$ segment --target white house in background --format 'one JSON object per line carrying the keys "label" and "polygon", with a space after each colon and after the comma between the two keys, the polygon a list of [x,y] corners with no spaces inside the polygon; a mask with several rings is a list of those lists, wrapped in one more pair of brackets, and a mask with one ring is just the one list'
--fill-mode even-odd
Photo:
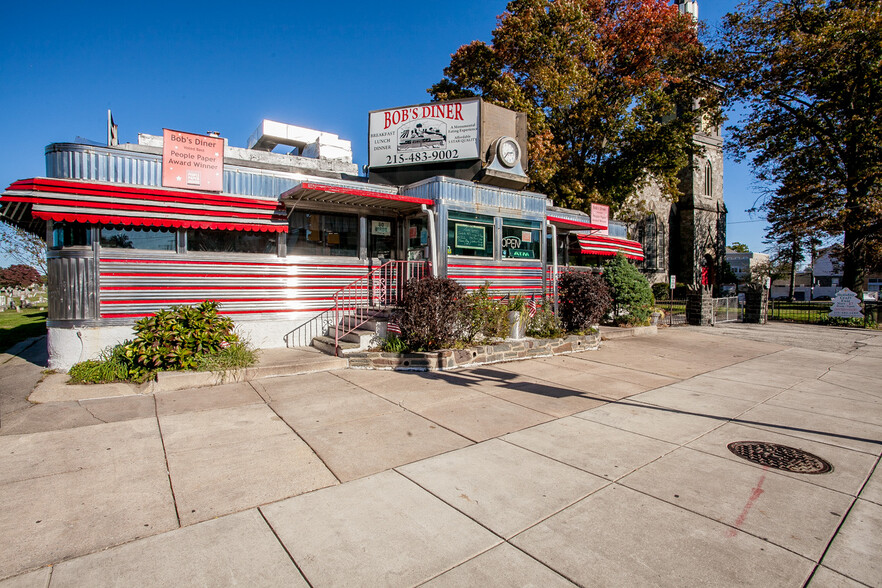
{"label": "white house in background", "polygon": [[725,258],[740,283],[743,283],[750,275],[751,271],[759,265],[769,262],[769,255],[764,253],[744,252],[739,252],[726,247]]}
{"label": "white house in background", "polygon": [[[842,246],[834,245],[819,251],[814,263],[797,273],[794,291],[794,300],[810,300],[825,297],[833,298],[842,287],[843,269],[843,262],[836,256]],[[789,278],[773,281],[771,295],[773,299],[789,295]]]}

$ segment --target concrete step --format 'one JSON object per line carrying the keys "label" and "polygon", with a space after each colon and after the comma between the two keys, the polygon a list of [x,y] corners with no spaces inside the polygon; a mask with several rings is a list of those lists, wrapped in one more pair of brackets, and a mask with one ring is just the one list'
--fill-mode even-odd
{"label": "concrete step", "polygon": [[612,340],[638,336],[657,335],[657,326],[652,326],[628,327],[621,327],[603,326],[600,328],[601,340]]}
{"label": "concrete step", "polygon": [[[336,355],[335,340],[333,336],[321,336],[313,338],[312,347],[329,355]],[[361,346],[356,343],[344,341],[339,341],[340,352],[345,355],[348,352],[352,352],[360,350]]]}
{"label": "concrete step", "polygon": [[[378,335],[376,329],[357,329],[352,332],[342,336],[341,340],[358,344],[362,348],[366,348],[370,346],[372,342]],[[331,333],[328,334],[330,337]]]}

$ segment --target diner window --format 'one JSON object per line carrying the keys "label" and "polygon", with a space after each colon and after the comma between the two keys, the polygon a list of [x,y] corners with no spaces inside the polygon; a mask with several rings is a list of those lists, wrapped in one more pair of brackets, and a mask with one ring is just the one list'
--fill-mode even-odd
{"label": "diner window", "polygon": [[448,215],[448,235],[447,244],[448,254],[452,255],[493,258],[493,250],[494,219],[490,216],[450,211]]}
{"label": "diner window", "polygon": [[88,224],[60,221],[52,224],[52,238],[51,249],[58,249],[76,247],[89,247],[92,243],[92,236],[91,232],[92,226]]}
{"label": "diner window", "polygon": [[370,257],[383,260],[393,259],[396,248],[396,224],[393,219],[385,218],[367,218],[368,234],[368,253]]}
{"label": "diner window", "polygon": [[176,230],[162,227],[120,226],[101,226],[99,230],[99,241],[102,248],[136,249],[170,251],[176,251]]}
{"label": "diner window", "polygon": [[540,222],[535,221],[502,218],[502,236],[501,249],[503,258],[520,259],[540,259],[540,232],[541,226]]}
{"label": "diner window", "polygon": [[287,237],[287,246],[288,254],[327,256],[341,256],[358,257],[358,216],[353,214],[339,214],[293,211],[289,219],[289,231]]}
{"label": "diner window", "polygon": [[407,260],[413,260],[424,259],[427,257],[428,237],[428,225],[426,217],[415,217],[408,220],[407,253]]}
{"label": "diner window", "polygon": [[267,254],[277,254],[277,233],[246,231],[195,229],[188,229],[187,234],[187,252],[209,252]]}

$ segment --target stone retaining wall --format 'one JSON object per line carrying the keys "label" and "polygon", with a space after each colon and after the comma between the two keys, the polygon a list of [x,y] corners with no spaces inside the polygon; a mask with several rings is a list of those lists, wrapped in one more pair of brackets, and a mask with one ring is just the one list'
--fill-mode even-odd
{"label": "stone retaining wall", "polygon": [[351,368],[370,369],[385,369],[426,371],[449,370],[461,367],[532,358],[597,349],[600,344],[600,332],[587,335],[573,335],[562,338],[511,340],[492,345],[484,345],[461,349],[450,349],[431,352],[412,353],[360,352],[346,354]]}

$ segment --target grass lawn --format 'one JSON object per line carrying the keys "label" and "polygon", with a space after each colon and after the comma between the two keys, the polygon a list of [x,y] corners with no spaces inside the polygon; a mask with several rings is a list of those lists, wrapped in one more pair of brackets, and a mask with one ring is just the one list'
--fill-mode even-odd
{"label": "grass lawn", "polygon": [[7,310],[0,312],[0,352],[4,351],[13,345],[28,338],[46,334],[46,326],[47,312],[46,308],[29,308],[18,312]]}

